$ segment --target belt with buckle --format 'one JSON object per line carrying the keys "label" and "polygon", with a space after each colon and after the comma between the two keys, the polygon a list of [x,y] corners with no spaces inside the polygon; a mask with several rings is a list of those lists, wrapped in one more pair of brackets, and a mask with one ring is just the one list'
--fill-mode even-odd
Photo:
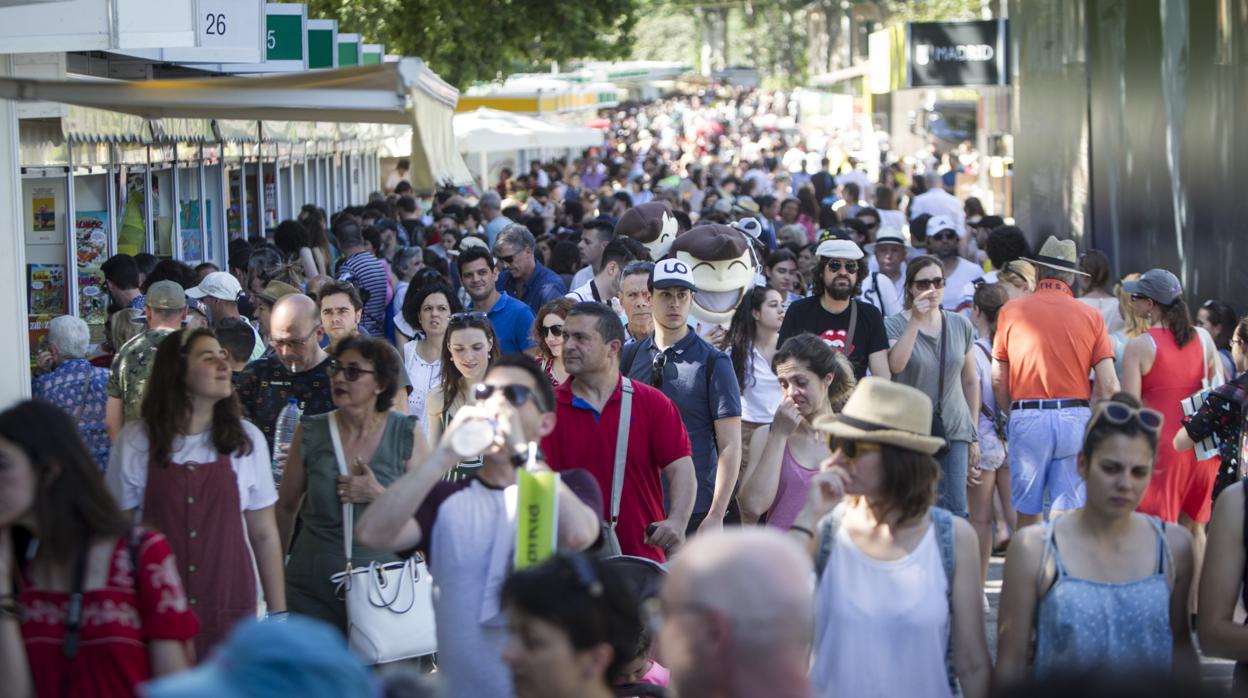
{"label": "belt with buckle", "polygon": [[1079,399],[1049,399],[1047,400],[1024,400],[1014,401],[1011,405],[1011,410],[1028,409],[1058,409],[1082,407],[1090,407],[1089,400]]}

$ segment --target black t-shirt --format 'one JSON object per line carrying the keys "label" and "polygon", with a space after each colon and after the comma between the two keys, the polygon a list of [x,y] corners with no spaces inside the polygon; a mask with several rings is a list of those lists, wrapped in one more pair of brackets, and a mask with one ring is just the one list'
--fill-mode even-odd
{"label": "black t-shirt", "polygon": [[778,346],[783,346],[785,339],[803,333],[810,333],[820,337],[832,347],[846,353],[853,366],[856,377],[861,379],[867,371],[869,355],[889,348],[882,315],[878,309],[868,304],[852,301],[857,307],[857,326],[853,338],[853,346],[846,348],[851,312],[849,306],[841,314],[833,314],[824,309],[818,296],[814,296],[794,301],[788,308],[779,333]]}

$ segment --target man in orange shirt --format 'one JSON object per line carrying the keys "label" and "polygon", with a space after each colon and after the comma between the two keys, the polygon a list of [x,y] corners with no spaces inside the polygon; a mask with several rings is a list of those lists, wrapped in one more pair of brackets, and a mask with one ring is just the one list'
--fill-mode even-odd
{"label": "man in orange shirt", "polygon": [[1089,372],[1095,372],[1096,400],[1107,398],[1120,389],[1114,366],[1114,350],[1100,313],[1074,299],[1071,287],[1078,270],[1076,244],[1050,236],[1031,263],[1037,265],[1038,279],[1036,293],[1010,302],[1001,308],[993,348],[992,382],[999,410],[1007,414],[1012,495],[1020,528],[1042,520],[1046,487],[1054,514],[1083,507],[1085,497],[1084,483],[1077,473],[1077,457],[1090,410],[1092,388],[1088,380]]}

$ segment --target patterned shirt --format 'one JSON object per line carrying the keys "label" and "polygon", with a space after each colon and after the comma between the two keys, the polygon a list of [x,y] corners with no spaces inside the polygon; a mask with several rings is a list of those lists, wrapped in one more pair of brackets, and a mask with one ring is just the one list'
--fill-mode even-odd
{"label": "patterned shirt", "polygon": [[357,253],[342,262],[338,274],[338,280],[351,283],[366,296],[359,327],[370,336],[380,337],[385,335],[385,309],[387,304],[388,276],[384,262],[367,251]]}
{"label": "patterned shirt", "polygon": [[124,409],[123,424],[139,419],[140,409],[147,380],[159,345],[173,330],[166,328],[149,329],[127,341],[115,356],[107,384],[107,396],[122,400]]}
{"label": "patterned shirt", "polygon": [[105,424],[107,396],[106,389],[109,379],[108,369],[94,367],[85,359],[78,358],[63,361],[47,374],[33,378],[33,397],[50,403],[60,408],[75,418],[80,436],[101,470],[105,470],[108,462],[110,443]]}
{"label": "patterned shirt", "polygon": [[275,356],[268,356],[249,363],[239,375],[236,386],[245,417],[263,431],[270,453],[272,449],[275,425],[278,416],[292,396],[296,399],[303,415],[318,415],[332,411],[333,406],[328,369],[331,360],[329,357],[310,370],[292,374]]}
{"label": "patterned shirt", "polygon": [[1195,413],[1183,420],[1183,425],[1192,439],[1198,443],[1211,436],[1216,436],[1221,462],[1221,466],[1215,482],[1214,498],[1222,489],[1242,479],[1241,460],[1248,434],[1245,422],[1248,417],[1248,410],[1243,409],[1248,401],[1248,373],[1244,373],[1236,378],[1214,389]]}
{"label": "patterned shirt", "polygon": [[128,304],[127,308],[145,311],[145,295],[140,294],[132,299]]}

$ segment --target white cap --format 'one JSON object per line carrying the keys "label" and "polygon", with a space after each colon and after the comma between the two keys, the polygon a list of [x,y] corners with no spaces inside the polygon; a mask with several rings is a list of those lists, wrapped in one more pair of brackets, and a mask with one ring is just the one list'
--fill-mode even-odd
{"label": "white cap", "polygon": [[661,288],[682,287],[692,290],[696,290],[691,271],[686,263],[678,259],[670,258],[661,260],[655,264],[651,276],[651,283],[655,289]]}
{"label": "white cap", "polygon": [[933,216],[927,221],[926,232],[926,237],[929,238],[943,231],[950,230],[956,233],[959,238],[965,235],[966,230],[959,230],[955,224],[950,218],[943,216]]}
{"label": "white cap", "polygon": [[751,216],[732,222],[729,226],[741,231],[751,238],[755,239],[759,238],[762,232],[762,227],[761,223],[757,218]]}
{"label": "white cap", "polygon": [[208,274],[198,286],[186,291],[186,295],[195,299],[202,299],[206,297],[210,297],[230,302],[236,302],[242,293],[242,287],[238,280],[229,272],[219,271]]}
{"label": "white cap", "polygon": [[857,244],[850,240],[834,239],[829,239],[820,243],[816,250],[816,256],[823,258],[833,258],[851,260],[859,260],[863,258],[864,254],[861,248]]}

